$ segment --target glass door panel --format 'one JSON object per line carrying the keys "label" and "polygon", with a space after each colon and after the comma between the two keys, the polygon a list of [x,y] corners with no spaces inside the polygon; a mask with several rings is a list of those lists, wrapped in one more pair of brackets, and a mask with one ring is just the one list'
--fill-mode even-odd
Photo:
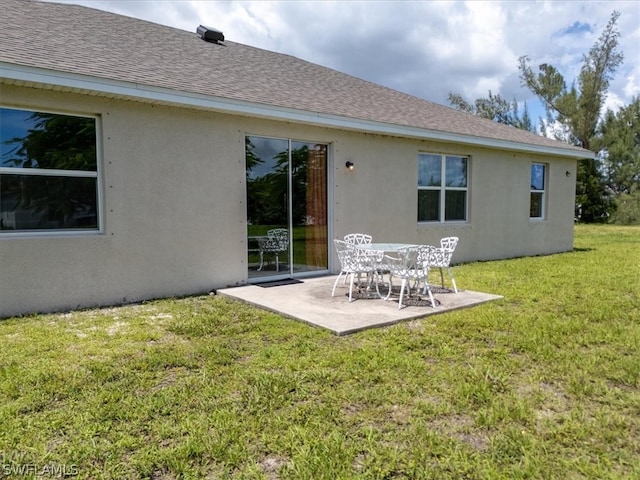
{"label": "glass door panel", "polygon": [[292,194],[293,268],[293,273],[310,272],[328,269],[327,247],[328,243],[327,218],[327,145],[311,143],[292,142],[291,168],[292,172]]}
{"label": "glass door panel", "polygon": [[327,192],[327,145],[261,137],[246,137],[248,274],[250,280],[267,277],[283,277],[328,269]]}
{"label": "glass door panel", "polygon": [[[249,278],[285,275],[289,273],[290,241],[289,202],[289,140],[254,137],[246,137],[247,214],[248,256]],[[281,236],[283,229],[286,234],[286,242]]]}

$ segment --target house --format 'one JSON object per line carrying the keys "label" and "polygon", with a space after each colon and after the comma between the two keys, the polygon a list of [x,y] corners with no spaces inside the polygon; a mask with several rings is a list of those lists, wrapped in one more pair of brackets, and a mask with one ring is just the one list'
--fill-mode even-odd
{"label": "house", "polygon": [[[383,242],[437,243],[442,236],[460,236],[455,262],[545,254],[572,250],[576,159],[594,156],[591,152],[482,119],[287,55],[232,42],[233,34],[198,25],[190,32],[80,6],[20,0],[3,0],[0,16],[0,317],[39,311],[52,311],[195,293],[262,280],[336,273],[339,267],[331,241],[349,232],[366,232]],[[289,241],[284,250],[264,252],[261,245],[270,229],[285,228]]]}

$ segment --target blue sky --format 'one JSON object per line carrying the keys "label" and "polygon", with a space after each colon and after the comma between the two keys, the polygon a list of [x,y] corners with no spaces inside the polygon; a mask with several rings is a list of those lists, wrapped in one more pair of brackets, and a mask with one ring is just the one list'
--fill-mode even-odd
{"label": "blue sky", "polygon": [[519,56],[529,55],[532,67],[546,62],[558,68],[569,84],[577,77],[583,58],[600,35],[614,10],[619,12],[620,48],[626,58],[610,85],[606,106],[615,110],[630,103],[634,96],[640,96],[640,0],[582,1],[577,0],[531,1],[355,1],[287,1],[87,0],[61,0],[143,19],[193,32],[201,24],[220,29],[228,40],[291,55],[447,106],[448,92],[459,93],[469,101],[488,96],[489,90],[510,101],[526,102],[534,121],[545,114],[542,107],[532,94],[521,85],[517,63]]}

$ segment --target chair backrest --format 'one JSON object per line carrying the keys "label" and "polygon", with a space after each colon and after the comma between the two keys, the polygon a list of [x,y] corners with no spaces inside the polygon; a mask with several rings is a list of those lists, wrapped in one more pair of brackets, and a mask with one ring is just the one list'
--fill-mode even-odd
{"label": "chair backrest", "polygon": [[345,272],[367,272],[372,270],[377,264],[381,262],[384,252],[363,250],[357,249],[354,245],[342,240],[334,239],[334,243],[341,266],[341,270]]}
{"label": "chair backrest", "polygon": [[441,248],[433,252],[433,256],[430,258],[429,265],[435,267],[448,268],[450,264],[451,259],[456,247],[458,242],[458,237],[446,237],[441,239]]}
{"label": "chair backrest", "polygon": [[355,245],[368,244],[372,244],[372,236],[368,234],[358,233],[351,233],[344,236],[344,241],[351,244]]}
{"label": "chair backrest", "polygon": [[283,251],[287,250],[289,242],[289,237],[288,230],[283,228],[279,228],[277,229],[272,229],[267,232],[270,242],[274,248],[278,249],[279,251]]}
{"label": "chair backrest", "polygon": [[353,271],[353,266],[352,255],[350,251],[352,248],[348,243],[343,240],[338,239],[334,239],[334,243],[339,261],[341,266],[341,270],[345,272],[349,272]]}
{"label": "chair backrest", "polygon": [[442,238],[440,242],[441,246],[444,250],[449,251],[450,251],[452,254],[455,249],[459,240],[458,237],[444,237],[446,238]]}
{"label": "chair backrest", "polygon": [[438,262],[442,254],[443,249],[432,245],[421,245],[419,255],[418,262],[424,269],[428,269],[429,267],[434,266],[433,264]]}
{"label": "chair backrest", "polygon": [[386,267],[387,266],[391,274],[403,278],[408,278],[412,277],[416,269],[423,269],[421,261],[423,246],[416,245],[404,247],[397,250],[397,256],[385,256],[384,258]]}
{"label": "chair backrest", "polygon": [[424,266],[427,268],[433,267],[436,268],[443,268],[448,266],[448,263],[453,252],[448,252],[444,248],[440,247],[431,246],[427,246],[426,253],[426,257],[424,260]]}
{"label": "chair backrest", "polygon": [[334,245],[339,256],[341,252],[342,252],[348,249],[348,243],[343,240],[338,239],[334,239]]}

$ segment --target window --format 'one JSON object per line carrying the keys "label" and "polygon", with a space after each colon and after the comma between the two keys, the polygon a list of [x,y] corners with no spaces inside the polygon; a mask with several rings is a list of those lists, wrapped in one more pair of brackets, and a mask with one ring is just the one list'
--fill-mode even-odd
{"label": "window", "polygon": [[470,160],[466,157],[434,154],[420,153],[418,157],[418,222],[442,222],[467,221],[467,216],[468,164]]}
{"label": "window", "polygon": [[0,108],[0,234],[11,232],[88,231],[99,231],[99,224],[97,149],[97,119],[93,117],[84,117],[5,108]]}
{"label": "window", "polygon": [[531,165],[530,198],[530,218],[535,219],[543,219],[544,217],[546,197],[546,165],[534,163]]}

